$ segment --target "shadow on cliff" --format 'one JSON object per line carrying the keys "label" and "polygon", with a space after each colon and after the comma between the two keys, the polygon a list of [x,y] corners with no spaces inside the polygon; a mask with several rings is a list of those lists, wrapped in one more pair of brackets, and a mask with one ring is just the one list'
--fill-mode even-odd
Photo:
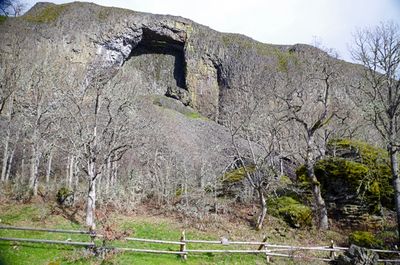
{"label": "shadow on cliff", "polygon": [[176,82],[176,86],[180,88],[186,89],[185,72],[185,64],[184,47],[184,43],[176,41],[171,38],[167,36],[160,35],[148,29],[143,29],[143,35],[142,39],[138,44],[132,51],[130,55],[127,59],[128,61],[131,57],[135,57],[148,54],[152,54],[169,55],[174,57],[174,63],[173,76]]}

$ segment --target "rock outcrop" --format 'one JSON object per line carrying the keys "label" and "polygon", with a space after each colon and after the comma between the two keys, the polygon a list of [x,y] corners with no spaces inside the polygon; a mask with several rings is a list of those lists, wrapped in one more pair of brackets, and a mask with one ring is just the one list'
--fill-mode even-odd
{"label": "rock outcrop", "polygon": [[373,265],[378,264],[378,261],[379,257],[376,253],[372,251],[355,245],[351,245],[349,249],[343,254],[345,255],[340,255],[337,259],[332,262],[331,263],[331,264],[340,265]]}
{"label": "rock outcrop", "polygon": [[322,188],[323,194],[329,210],[331,218],[335,219],[347,227],[375,230],[383,225],[383,207],[394,209],[392,179],[387,154],[385,150],[370,145],[364,142],[360,141],[345,139],[337,139],[328,144],[327,156],[316,163],[315,172]]}

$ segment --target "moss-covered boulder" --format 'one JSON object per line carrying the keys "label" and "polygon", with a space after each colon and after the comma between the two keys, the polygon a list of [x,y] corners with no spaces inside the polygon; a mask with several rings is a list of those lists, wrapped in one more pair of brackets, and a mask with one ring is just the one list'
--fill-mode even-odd
{"label": "moss-covered boulder", "polygon": [[[321,185],[322,190],[322,194],[327,204],[331,217],[346,223],[348,225],[356,226],[361,225],[366,228],[375,228],[380,225],[381,221],[377,217],[381,216],[382,206],[390,208],[394,208],[393,199],[394,192],[391,183],[391,175],[387,153],[382,149],[375,147],[363,142],[346,139],[332,140],[328,145],[328,156],[323,159],[318,161],[315,166],[315,173]],[[300,185],[306,188],[310,187],[307,180],[305,167],[303,166],[296,171]]]}
{"label": "moss-covered boulder", "polygon": [[[345,179],[352,190],[357,192],[358,196],[364,203],[372,205],[377,203],[385,207],[393,209],[394,205],[393,199],[394,191],[392,185],[392,179],[387,152],[383,149],[372,146],[364,142],[346,139],[338,139],[330,142],[328,146],[329,154],[333,157],[337,157],[336,162],[343,165],[343,159],[347,161],[345,163],[346,174],[341,174],[340,170],[329,170],[332,177]],[[321,161],[321,167],[318,173],[321,183],[325,179],[328,163]],[[373,208],[369,208],[370,212],[377,213],[381,210],[377,206]]]}
{"label": "moss-covered boulder", "polygon": [[337,202],[340,204],[356,203],[364,206],[366,211],[375,214],[380,214],[381,210],[381,202],[380,200],[381,192],[379,179],[375,179],[371,174],[370,169],[365,165],[358,162],[351,161],[344,158],[331,157],[318,161],[315,172],[322,186],[322,192],[327,201],[334,203]]}
{"label": "moss-covered boulder", "polygon": [[274,216],[281,218],[286,222],[292,227],[297,228],[301,228],[308,227],[312,225],[312,213],[311,208],[303,204],[291,197],[287,196],[280,197],[269,200],[268,205],[269,213]]}
{"label": "moss-covered boulder", "polygon": [[226,183],[233,183],[242,181],[246,176],[246,173],[252,174],[255,170],[255,166],[253,165],[250,166],[246,166],[246,168],[242,167],[239,167],[225,173],[223,177],[222,181]]}
{"label": "moss-covered boulder", "polygon": [[241,167],[234,168],[226,172],[221,176],[220,180],[222,184],[222,186],[220,192],[221,195],[226,197],[235,198],[239,201],[243,200],[240,196],[240,195],[243,190],[244,186],[244,182],[246,178],[246,172],[250,174],[251,174],[255,171],[255,167],[254,165],[250,165],[245,168],[241,166]]}
{"label": "moss-covered boulder", "polygon": [[56,199],[57,203],[61,206],[69,207],[73,205],[74,199],[74,192],[68,188],[67,187],[63,187],[59,189],[56,195]]}

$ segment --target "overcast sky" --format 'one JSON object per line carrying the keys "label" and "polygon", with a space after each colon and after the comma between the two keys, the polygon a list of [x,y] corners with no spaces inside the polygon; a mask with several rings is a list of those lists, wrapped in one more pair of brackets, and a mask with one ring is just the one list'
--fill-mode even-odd
{"label": "overcast sky", "polygon": [[[375,25],[383,21],[392,20],[400,24],[400,0],[249,0],[245,1],[239,0],[119,0],[112,1],[108,0],[94,0],[90,1],[105,6],[113,6],[126,8],[134,10],[162,14],[168,14],[181,16],[223,32],[241,33],[262,42],[276,44],[288,44],[303,43],[312,44],[316,38],[325,47],[336,49],[341,59],[351,60],[347,47],[352,43],[352,33],[358,28]],[[71,1],[54,0],[53,3],[65,3]],[[28,0],[30,6],[39,1]]]}

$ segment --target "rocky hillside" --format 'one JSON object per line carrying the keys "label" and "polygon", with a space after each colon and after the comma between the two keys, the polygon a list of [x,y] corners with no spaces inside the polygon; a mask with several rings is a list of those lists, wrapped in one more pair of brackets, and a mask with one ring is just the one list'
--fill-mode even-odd
{"label": "rocky hillside", "polygon": [[[244,103],[244,93],[253,100],[265,94],[270,94],[285,89],[285,82],[276,76],[285,76],[293,61],[302,60],[326,53],[311,46],[300,44],[291,46],[264,44],[242,35],[221,33],[184,18],[136,12],[124,9],[103,7],[94,4],[77,2],[61,5],[38,3],[22,17],[6,19],[0,26],[1,78],[6,79],[9,73],[19,73],[13,85],[17,87],[27,88],[37,81],[43,91],[64,91],[71,88],[79,90],[101,78],[111,86],[125,90],[134,91],[137,113],[130,119],[137,119],[137,123],[149,125],[133,129],[137,148],[126,158],[139,173],[158,154],[162,153],[175,158],[190,171],[198,173],[205,168],[217,175],[231,162],[231,137],[227,120],[234,109],[239,111]],[[358,82],[357,73],[361,70],[358,66],[329,57],[341,70],[340,81],[333,86],[338,97],[337,108],[349,110],[347,120],[350,127],[360,128],[359,113],[354,106],[351,85]],[[260,108],[264,114],[277,111],[272,101]],[[27,91],[21,96],[20,101],[28,101],[31,96]],[[269,126],[266,119],[262,126]],[[67,163],[60,158],[60,164]],[[25,151],[20,148],[16,153]]]}

